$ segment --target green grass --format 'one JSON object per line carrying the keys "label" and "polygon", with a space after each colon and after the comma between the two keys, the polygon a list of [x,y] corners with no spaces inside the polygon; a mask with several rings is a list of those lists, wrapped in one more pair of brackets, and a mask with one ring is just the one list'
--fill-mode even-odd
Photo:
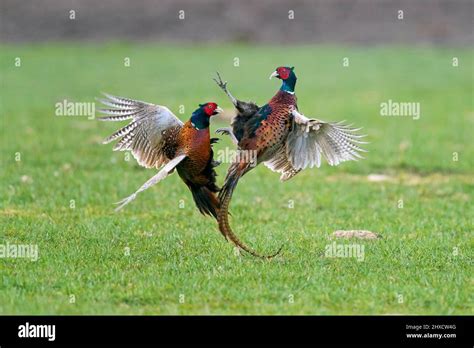
{"label": "green grass", "polygon": [[[26,259],[0,258],[0,314],[473,314],[472,280],[474,163],[473,124],[473,50],[457,48],[445,49],[395,47],[365,48],[337,47],[160,46],[114,44],[102,46],[49,44],[43,46],[1,46],[1,78],[2,156],[0,212],[0,244],[38,244],[40,257],[36,263]],[[214,100],[230,111],[230,103],[209,78],[219,69],[235,96],[265,103],[280,85],[267,79],[275,67],[284,64],[294,65],[299,78],[297,88],[300,110],[306,115],[334,121],[344,119],[364,127],[371,145],[364,161],[305,171],[282,185],[277,175],[261,165],[241,180],[231,205],[233,228],[240,238],[260,252],[269,252],[286,242],[283,256],[269,262],[234,254],[233,246],[223,240],[214,221],[199,215],[185,186],[175,174],[142,195],[118,215],[113,212],[113,203],[131,193],[155,173],[124,160],[124,153],[112,153],[111,147],[98,144],[117,126],[81,117],[55,117],[55,103],[64,100],[90,102],[102,91],[168,105],[176,114],[181,103],[186,109],[184,120],[199,102]],[[332,243],[331,234],[337,229],[367,229],[384,236],[379,240],[336,241],[340,243],[357,243],[365,246],[365,259],[324,257],[325,245]],[[388,100],[421,102],[421,119],[379,116],[379,104]],[[368,174],[386,174],[390,181],[374,182],[367,180]],[[215,150],[231,146],[229,139],[222,139]],[[218,167],[221,184],[228,164]],[[460,67],[451,67],[452,57],[459,57]],[[342,57],[350,58],[350,67],[342,67]],[[131,58],[131,68],[123,67],[124,57]],[[14,67],[15,56],[21,58],[21,67]],[[240,58],[240,68],[233,67],[234,57]],[[224,124],[222,120],[211,125],[212,130]],[[458,152],[459,161],[453,161],[453,152]],[[15,161],[16,152],[21,154],[21,161]],[[75,209],[70,208],[70,200],[75,200]],[[403,209],[396,207],[403,198]]]}

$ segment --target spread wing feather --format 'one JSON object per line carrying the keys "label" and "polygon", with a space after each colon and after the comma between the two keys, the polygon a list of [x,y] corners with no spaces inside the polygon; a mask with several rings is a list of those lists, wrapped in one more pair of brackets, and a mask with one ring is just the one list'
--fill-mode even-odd
{"label": "spread wing feather", "polygon": [[99,110],[105,116],[98,119],[104,121],[115,121],[132,120],[129,124],[120,129],[104,140],[104,145],[118,139],[118,143],[114,146],[114,151],[123,151],[130,150],[139,164],[148,168],[158,168],[170,160],[165,156],[164,147],[166,146],[165,137],[168,132],[177,132],[182,127],[183,123],[166,107],[136,100],[104,94],[106,98],[98,100],[108,108]]}
{"label": "spread wing feather", "polygon": [[284,181],[288,180],[300,172],[300,170],[295,169],[289,159],[285,151],[285,147],[281,147],[277,152],[270,160],[263,162],[266,167],[275,172],[280,173],[280,181]]}
{"label": "spread wing feather", "polygon": [[350,125],[346,125],[342,122],[333,123],[314,119],[308,119],[302,115],[295,113],[295,119],[294,126],[288,137],[286,145],[286,153],[288,158],[295,170],[301,170],[310,167],[320,167],[322,158],[325,158],[329,165],[335,166],[345,161],[356,160],[363,158],[360,153],[366,151],[358,145],[367,143],[359,140],[365,136],[355,133],[361,129],[354,128]]}

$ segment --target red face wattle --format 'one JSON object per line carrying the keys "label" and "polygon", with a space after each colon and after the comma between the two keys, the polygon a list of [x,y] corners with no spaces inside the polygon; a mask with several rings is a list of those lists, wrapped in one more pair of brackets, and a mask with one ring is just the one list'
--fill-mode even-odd
{"label": "red face wattle", "polygon": [[276,70],[277,74],[278,72],[278,77],[284,80],[288,79],[290,75],[290,69],[289,69],[286,67],[278,67]]}
{"label": "red face wattle", "polygon": [[218,114],[218,106],[216,103],[210,102],[206,104],[205,104],[203,108],[205,113],[210,117],[214,115]]}

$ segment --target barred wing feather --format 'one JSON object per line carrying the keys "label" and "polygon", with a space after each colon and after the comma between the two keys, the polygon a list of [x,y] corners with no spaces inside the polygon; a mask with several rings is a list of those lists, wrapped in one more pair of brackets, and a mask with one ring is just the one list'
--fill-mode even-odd
{"label": "barred wing feather", "polygon": [[103,141],[104,145],[118,139],[120,140],[114,147],[113,151],[123,151],[130,150],[139,164],[147,168],[159,168],[169,160],[165,155],[163,150],[165,145],[164,136],[167,132],[177,131],[181,128],[183,124],[167,107],[136,100],[104,94],[106,98],[98,100],[108,108],[98,110],[105,116],[98,119],[104,121],[116,121],[131,120],[129,124],[118,130]]}
{"label": "barred wing feather", "polygon": [[299,173],[300,170],[295,169],[289,159],[284,147],[280,148],[272,158],[267,161],[263,162],[266,167],[275,172],[280,173],[280,181],[286,181],[290,179],[294,176]]}
{"label": "barred wing feather", "polygon": [[302,123],[294,122],[294,126],[288,137],[286,145],[286,153],[291,163],[295,170],[301,170],[310,167],[320,167],[323,157],[331,166],[335,166],[345,161],[362,159],[360,152],[367,152],[358,145],[367,143],[359,140],[365,136],[356,133],[360,128],[356,129],[341,122],[336,123],[326,122],[314,119],[304,119]]}

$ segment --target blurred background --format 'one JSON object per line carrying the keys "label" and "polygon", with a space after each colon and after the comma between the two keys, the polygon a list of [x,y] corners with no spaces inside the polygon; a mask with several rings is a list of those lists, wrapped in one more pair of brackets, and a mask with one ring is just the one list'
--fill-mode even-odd
{"label": "blurred background", "polygon": [[[97,1],[93,0],[43,0],[31,1],[1,0],[1,39],[8,42],[25,42],[79,40],[94,41],[115,40],[183,42],[248,42],[292,44],[301,43],[384,44],[426,44],[467,45],[473,43],[473,0],[383,0],[379,1],[361,0],[292,0],[229,1],[217,0],[138,0],[134,1],[120,0]],[[71,21],[68,16],[70,10],[75,11],[75,20]],[[403,20],[399,19],[398,10],[403,10]],[[294,20],[289,20],[289,11],[293,11]]]}

